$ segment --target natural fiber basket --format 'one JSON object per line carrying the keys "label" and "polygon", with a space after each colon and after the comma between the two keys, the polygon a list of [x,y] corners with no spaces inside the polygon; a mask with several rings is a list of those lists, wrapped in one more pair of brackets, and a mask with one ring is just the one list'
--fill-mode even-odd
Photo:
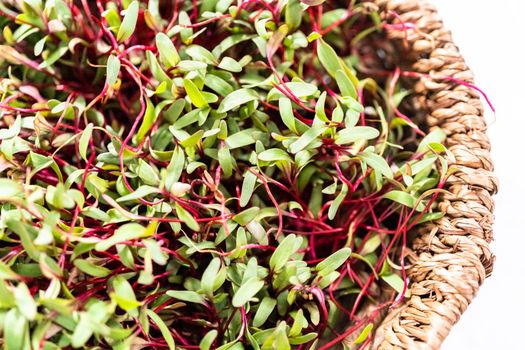
{"label": "natural fiber basket", "polygon": [[[448,179],[445,189],[452,194],[440,197],[439,208],[446,215],[437,222],[419,230],[409,244],[411,249],[408,259],[411,296],[395,307],[390,309],[378,323],[369,349],[438,349],[447,335],[474,297],[483,281],[491,272],[494,258],[488,244],[492,240],[493,206],[492,196],[497,190],[497,181],[492,172],[493,168],[489,153],[490,145],[487,137],[482,105],[478,93],[470,87],[451,81],[450,77],[467,82],[473,82],[473,76],[453,42],[449,31],[445,29],[434,7],[422,0],[375,0],[371,2],[380,8],[381,13],[393,23],[414,23],[417,29],[392,31],[389,38],[395,43],[397,60],[403,62],[407,69],[429,75],[425,78],[407,80],[416,95],[411,101],[411,109],[419,113],[423,113],[427,128],[439,127],[447,133],[446,145],[453,155],[447,162],[458,170]],[[369,305],[362,313],[367,313],[378,305]],[[353,343],[352,339],[346,339],[351,348],[357,348]]]}

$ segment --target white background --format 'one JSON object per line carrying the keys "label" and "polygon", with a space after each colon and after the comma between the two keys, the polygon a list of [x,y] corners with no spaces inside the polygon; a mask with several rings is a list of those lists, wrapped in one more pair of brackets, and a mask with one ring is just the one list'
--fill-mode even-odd
{"label": "white background", "polygon": [[455,41],[476,77],[476,84],[486,92],[496,107],[495,117],[488,109],[485,116],[489,125],[489,134],[492,144],[492,153],[500,183],[500,190],[496,198],[495,240],[492,247],[497,257],[493,275],[487,279],[475,299],[442,346],[443,350],[525,349],[525,244],[525,146],[525,28],[525,0],[428,0],[436,5],[447,28],[451,30]]}

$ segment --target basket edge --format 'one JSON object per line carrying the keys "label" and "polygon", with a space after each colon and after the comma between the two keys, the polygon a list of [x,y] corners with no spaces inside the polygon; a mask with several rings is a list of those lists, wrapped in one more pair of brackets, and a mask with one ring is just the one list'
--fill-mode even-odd
{"label": "basket edge", "polygon": [[[411,282],[411,297],[389,312],[387,316],[377,327],[370,349],[438,349],[450,331],[472,300],[486,277],[491,273],[494,257],[490,250],[489,244],[492,239],[493,205],[492,195],[496,193],[498,184],[494,175],[490,153],[490,144],[485,133],[486,125],[483,116],[483,108],[477,92],[468,87],[450,81],[438,80],[447,76],[469,82],[473,82],[473,76],[451,38],[450,32],[446,30],[434,6],[425,1],[413,0],[373,0],[384,11],[393,11],[406,22],[415,23],[418,29],[409,33],[407,40],[411,51],[422,57],[413,64],[413,71],[431,75],[434,79],[421,79],[415,86],[416,93],[422,97],[421,102],[429,111],[427,121],[430,127],[439,127],[447,132],[446,145],[454,156],[447,161],[459,170],[447,180],[446,188],[451,194],[440,201],[440,208],[446,216],[438,222],[435,230],[426,230],[414,242],[413,250],[418,257],[408,274]],[[394,39],[403,40],[405,33],[401,30]]]}

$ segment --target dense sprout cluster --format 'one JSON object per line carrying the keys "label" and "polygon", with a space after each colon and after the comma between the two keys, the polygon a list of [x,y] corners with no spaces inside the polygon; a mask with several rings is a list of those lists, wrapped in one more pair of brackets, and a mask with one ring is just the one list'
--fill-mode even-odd
{"label": "dense sprout cluster", "polygon": [[[80,348],[93,349],[333,349],[345,337],[359,329],[354,344],[366,344],[380,310],[400,300],[408,291],[403,257],[407,233],[417,224],[441,217],[432,205],[448,172],[442,159],[444,134],[439,129],[426,135],[402,112],[401,103],[410,92],[399,85],[399,69],[386,61],[379,67],[366,64],[371,60],[382,61],[387,30],[406,30],[405,25],[389,25],[373,5],[352,1],[270,0],[170,1],[4,0],[0,2],[0,291],[1,344],[7,350]],[[364,303],[383,301],[367,315],[360,312]]]}

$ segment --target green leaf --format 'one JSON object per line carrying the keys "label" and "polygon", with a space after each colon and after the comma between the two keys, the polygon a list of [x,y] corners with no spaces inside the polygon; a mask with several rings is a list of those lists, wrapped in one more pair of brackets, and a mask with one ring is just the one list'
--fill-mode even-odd
{"label": "green leaf", "polygon": [[55,62],[57,61],[68,52],[68,46],[64,44],[62,44],[57,48],[59,49],[54,50],[39,66],[40,69],[51,67],[52,67]]}
{"label": "green leaf", "polygon": [[204,85],[211,89],[223,97],[226,96],[234,91],[233,87],[225,80],[213,74],[207,74],[204,79]]}
{"label": "green leaf", "polygon": [[146,109],[144,114],[142,123],[138,131],[137,132],[137,142],[140,143],[148,133],[155,122],[157,116],[155,114],[155,108],[151,101],[148,99],[146,99]]}
{"label": "green leaf", "polygon": [[378,233],[373,233],[362,247],[360,250],[360,254],[364,256],[374,252],[381,244],[381,237]]}
{"label": "green leaf", "polygon": [[118,254],[118,255],[123,265],[131,269],[135,269],[136,268],[132,251],[130,247],[126,245],[118,245],[116,246]]}
{"label": "green leaf", "polygon": [[427,151],[428,151],[428,146],[432,143],[441,143],[445,140],[446,136],[446,133],[441,129],[437,128],[433,130],[423,138],[419,144],[416,153],[421,153]]}
{"label": "green leaf", "polygon": [[323,36],[319,33],[314,31],[315,32],[310,33],[307,37],[308,42],[312,42],[322,37]]}
{"label": "green leaf", "polygon": [[135,294],[132,287],[128,281],[120,275],[116,275],[112,280],[112,286],[114,290],[113,298],[114,298],[119,307],[125,311],[128,311],[133,316],[138,314],[137,307],[141,305],[141,303],[137,301]]}
{"label": "green leaf", "polygon": [[200,227],[198,223],[192,215],[178,203],[176,203],[176,212],[179,219],[183,221],[190,229],[196,232],[200,232]]}
{"label": "green leaf", "polygon": [[338,183],[337,180],[336,181],[322,190],[322,193],[327,194],[335,194],[335,191],[336,193]]}
{"label": "green leaf", "polygon": [[434,213],[427,213],[423,214],[419,220],[418,219],[417,224],[420,224],[425,222],[437,220],[443,217],[444,217],[445,214],[441,212],[436,212]]}
{"label": "green leaf", "polygon": [[19,182],[16,182],[12,180],[5,178],[0,178],[0,201],[6,201],[23,194],[23,189]]}
{"label": "green leaf", "polygon": [[161,318],[153,311],[147,308],[146,313],[150,318],[157,326],[158,327],[170,350],[175,350],[176,348],[175,342],[173,338],[169,329]]}
{"label": "green leaf", "polygon": [[180,98],[179,98],[165,111],[163,116],[169,123],[173,123],[179,118],[183,111],[186,103],[184,99]]}
{"label": "green leaf", "polygon": [[252,322],[253,327],[261,327],[266,321],[273,311],[277,303],[278,302],[274,299],[270,297],[264,297],[259,306],[257,310],[253,319],[253,324]]}
{"label": "green leaf", "polygon": [[120,227],[115,231],[113,235],[106,239],[99,242],[94,246],[97,251],[104,251],[119,243],[126,241],[135,239],[140,238],[144,236],[146,232],[146,228],[138,223],[128,223]]}
{"label": "green leaf", "polygon": [[107,62],[106,73],[106,81],[109,87],[110,87],[114,86],[117,81],[119,72],[120,72],[121,63],[119,59],[114,55],[110,55],[108,58]]}
{"label": "green leaf", "polygon": [[240,200],[239,204],[241,207],[245,207],[249,202],[252,196],[253,192],[254,191],[257,179],[257,176],[250,171],[249,170],[245,172],[244,177],[243,184],[242,184]]}
{"label": "green leaf", "polygon": [[246,225],[255,218],[260,211],[260,207],[251,207],[239,213],[232,217],[232,220],[238,223],[239,225],[244,226]]}
{"label": "green leaf", "polygon": [[334,78],[336,78],[336,72],[342,68],[339,57],[333,48],[322,39],[318,40],[318,48],[317,46],[318,53],[318,57],[321,63],[328,73]]}
{"label": "green leaf", "polygon": [[348,185],[344,184],[343,183],[341,191],[337,196],[330,206],[328,214],[328,219],[333,220],[334,219],[339,207],[346,197],[348,192]]}
{"label": "green leaf", "polygon": [[277,271],[281,270],[288,261],[293,254],[295,254],[300,247],[302,243],[303,238],[294,234],[291,234],[286,237],[280,243],[272,255],[269,262],[269,266],[271,270]]}
{"label": "green leaf", "polygon": [[221,140],[225,140],[228,136],[228,127],[226,121],[222,120],[221,120],[218,127],[219,131],[217,135],[217,137]]}
{"label": "green leaf", "polygon": [[48,186],[45,198],[47,202],[57,208],[61,209],[65,208],[66,209],[71,209],[75,207],[75,202],[71,195],[72,190],[67,191],[62,183],[58,183],[56,187]]}
{"label": "green leaf", "polygon": [[160,191],[158,188],[146,185],[143,185],[133,192],[118,198],[117,198],[116,202],[123,202],[135,200],[146,197],[148,195],[155,193],[160,193]]}
{"label": "green leaf", "polygon": [[[296,345],[305,344],[312,341],[313,340],[319,336],[318,333],[314,332],[313,332],[300,336],[290,338],[289,341],[291,345]],[[315,347],[311,347],[308,349],[315,349]]]}
{"label": "green leaf", "polygon": [[183,82],[184,88],[187,94],[191,101],[197,108],[201,108],[209,106],[208,105],[208,104],[202,93],[193,82],[192,80],[184,78]]}
{"label": "green leaf", "polygon": [[218,160],[225,177],[229,177],[232,175],[233,169],[233,163],[231,154],[227,145],[222,145],[219,147],[218,154]]}
{"label": "green leaf", "polygon": [[155,78],[156,79],[160,82],[167,82],[169,87],[170,86],[172,85],[171,80],[170,78],[163,69],[157,60],[157,59],[153,53],[149,50],[147,50],[146,53],[146,58],[149,69]]}
{"label": "green leaf", "polygon": [[232,305],[235,307],[239,307],[243,306],[248,302],[261,290],[264,285],[264,281],[259,280],[258,276],[254,276],[241,285],[240,287],[234,295],[232,301]]}
{"label": "green leaf", "polygon": [[220,346],[213,350],[242,350],[244,349],[241,343],[240,344],[238,340],[234,340],[232,341],[227,343]]}
{"label": "green leaf", "polygon": [[157,264],[163,266],[167,264],[168,258],[167,254],[163,251],[162,250],[160,244],[161,243],[156,240],[152,239],[145,239],[147,240],[143,240],[143,242],[151,257],[153,261]]}
{"label": "green leaf", "polygon": [[[388,273],[390,274],[385,274],[381,275],[381,279],[383,280],[391,286],[396,292],[401,293],[402,293],[404,287],[404,283],[402,278],[397,274],[393,273]],[[411,289],[407,288],[405,293],[405,297],[409,297],[410,295],[410,290]]]}
{"label": "green leaf", "polygon": [[190,27],[184,27],[191,24],[191,20],[187,13],[188,12],[182,11],[179,14],[179,24],[182,28],[180,31],[180,35],[183,42],[183,43],[187,45],[191,43],[191,38],[193,35],[193,29]]}
{"label": "green leaf", "polygon": [[40,254],[39,266],[42,271],[46,271],[46,274],[50,274],[54,276],[61,277],[62,277],[63,273],[62,269],[54,259],[45,254]]}
{"label": "green leaf", "polygon": [[325,122],[329,122],[329,120],[327,116],[326,115],[325,108],[325,104],[327,93],[326,91],[323,91],[319,97],[317,102],[315,108],[316,117],[320,120]]}
{"label": "green leaf", "polygon": [[[307,97],[314,95],[318,92],[318,88],[316,85],[304,82],[288,82],[280,85],[281,89],[290,93],[299,98]],[[267,100],[270,101],[277,100],[281,98],[286,96],[276,88],[274,88],[267,94]]]}
{"label": "green leaf", "polygon": [[247,329],[245,335],[253,349],[254,350],[260,350],[260,347],[257,341],[254,336],[250,333],[249,329]]}
{"label": "green leaf", "polygon": [[187,302],[193,303],[204,304],[205,302],[204,296],[194,291],[186,290],[182,290],[178,291],[174,290],[170,290],[166,292],[166,296],[167,295],[173,298]]}
{"label": "green leaf", "polygon": [[354,344],[360,344],[364,342],[368,337],[370,333],[373,328],[374,324],[373,323],[369,323],[362,331],[359,335],[354,341]]}
{"label": "green leaf", "polygon": [[358,141],[363,140],[367,140],[377,138],[380,134],[378,130],[372,127],[364,126],[356,126],[354,127],[346,128],[342,130],[337,133],[335,143],[339,145],[348,144]]}
{"label": "green leaf", "polygon": [[218,67],[225,70],[238,73],[242,71],[243,67],[235,60],[230,57],[224,57],[219,64]]}
{"label": "green leaf", "polygon": [[19,135],[20,132],[22,127],[22,118],[18,115],[14,122],[8,129],[0,129],[0,140],[7,139],[11,139]]}
{"label": "green leaf", "polygon": [[40,345],[44,341],[48,331],[50,328],[52,324],[51,320],[46,320],[48,321],[42,321],[37,324],[33,329],[31,333],[31,349],[39,349],[39,343]]}
{"label": "green leaf", "polygon": [[290,99],[284,97],[279,99],[279,110],[281,118],[286,127],[292,131],[297,134],[298,132],[295,123],[295,118],[293,112],[293,108]]}
{"label": "green leaf", "polygon": [[139,1],[132,1],[126,10],[126,13],[124,17],[121,25],[117,34],[117,41],[126,41],[133,33],[135,29],[138,17],[139,7]]}
{"label": "green leaf", "polygon": [[185,165],[185,157],[183,149],[180,147],[176,146],[173,153],[171,160],[166,170],[167,175],[165,181],[165,186],[167,190],[170,190],[174,183],[178,181],[184,169]]}
{"label": "green leaf", "polygon": [[104,16],[107,22],[112,33],[116,33],[122,22],[119,13],[118,13],[116,8],[112,8],[105,11]]}
{"label": "green leaf", "polygon": [[158,185],[159,181],[159,177],[157,172],[155,168],[148,162],[144,160],[139,158],[137,167],[135,170],[135,172],[144,183],[148,185],[154,185],[154,186]]}
{"label": "green leaf", "polygon": [[354,99],[357,99],[357,92],[356,88],[343,69],[338,69],[335,74],[335,78],[338,86],[342,95],[342,96],[346,96],[350,97]]}
{"label": "green leaf", "polygon": [[289,336],[291,337],[295,337],[300,335],[302,331],[302,329],[308,327],[308,322],[304,316],[304,312],[303,309],[299,309],[295,314],[293,317],[294,318],[294,322],[291,327],[289,331]]}
{"label": "green leaf", "polygon": [[26,319],[30,321],[34,320],[37,314],[37,305],[26,284],[21,282],[15,289],[13,294],[15,299],[16,304],[20,312]]}
{"label": "green leaf", "polygon": [[199,345],[199,349],[202,350],[210,350],[213,343],[217,337],[218,333],[218,331],[214,329],[210,331],[204,336]]}
{"label": "green leaf", "polygon": [[93,124],[89,123],[83,131],[79,141],[79,152],[82,158],[86,161],[87,161],[87,150],[92,134],[93,128]]}
{"label": "green leaf", "polygon": [[428,156],[418,161],[414,161],[414,162],[410,164],[411,171],[411,175],[414,176],[423,171],[428,170],[428,168],[431,168],[438,158],[434,155],[428,155]]}
{"label": "green leaf", "polygon": [[295,154],[306,148],[310,143],[317,139],[328,127],[322,126],[313,126],[305,132],[301,137],[290,145],[290,151]]}
{"label": "green leaf", "polygon": [[328,11],[323,11],[321,22],[321,28],[326,28],[331,25],[335,22],[341,20],[348,14],[348,10],[345,8],[336,8],[336,9]]}
{"label": "green leaf", "polygon": [[226,139],[226,143],[230,149],[234,149],[244,147],[252,144],[256,142],[253,135],[255,131],[255,129],[250,128],[238,132],[227,137]]}
{"label": "green leaf", "polygon": [[177,68],[182,71],[185,72],[190,72],[200,70],[204,70],[207,68],[207,64],[203,62],[197,61],[187,60],[183,60],[178,63]]}
{"label": "green leaf", "polygon": [[39,56],[42,52],[44,49],[45,44],[47,39],[48,39],[48,36],[45,36],[37,42],[34,47],[34,54],[35,56]]}
{"label": "green leaf", "polygon": [[203,292],[210,296],[212,295],[214,290],[215,280],[219,273],[222,264],[220,258],[216,257],[211,260],[211,261],[205,271],[203,272],[201,280],[201,288]]}
{"label": "green leaf", "polygon": [[90,321],[86,313],[80,313],[80,321],[78,322],[72,335],[72,340],[71,345],[76,348],[79,348],[84,346],[86,342],[90,339],[93,334],[93,331],[91,327]]}
{"label": "green leaf", "polygon": [[[272,349],[279,350],[289,350],[291,349],[286,331],[287,326],[285,321],[281,321],[277,327],[273,334],[274,336],[274,340],[272,345]],[[263,350],[264,348],[264,344],[263,344]]]}
{"label": "green leaf", "polygon": [[0,262],[0,279],[5,280],[15,280],[19,279],[19,276],[14,272],[11,269],[8,265],[1,261]]}
{"label": "green leaf", "polygon": [[[258,45],[260,51],[263,56],[265,56],[271,60],[274,55],[281,45],[283,41],[288,33],[288,28],[286,24],[280,25],[277,29],[270,33],[270,37],[267,41],[264,46]],[[263,38],[257,38],[252,40],[256,43],[258,42],[256,41]],[[261,30],[258,31],[261,32]]]}
{"label": "green leaf", "polygon": [[174,67],[180,62],[180,58],[175,46],[170,38],[165,34],[160,32],[155,36],[156,41],[156,45],[158,49],[160,61],[168,68]]}
{"label": "green leaf", "polygon": [[303,12],[299,0],[289,0],[286,6],[285,15],[285,22],[289,29],[291,31],[299,27],[301,24]]}
{"label": "green leaf", "polygon": [[219,113],[227,112],[249,102],[254,101],[259,99],[259,96],[257,92],[251,89],[242,88],[242,89],[236,90],[227,95],[221,103],[218,109]]}
{"label": "green leaf", "polygon": [[363,152],[358,155],[364,162],[371,167],[377,172],[389,178],[393,178],[393,174],[391,169],[385,159],[378,155],[374,153],[370,152]]}
{"label": "green leaf", "polygon": [[186,149],[193,147],[195,147],[202,139],[204,134],[204,130],[198,130],[197,132],[181,141],[180,140],[180,145]]}
{"label": "green leaf", "polygon": [[[416,197],[409,193],[397,190],[392,190],[384,195],[383,198],[385,198],[390,199],[394,201],[410,208],[414,208],[416,204],[418,199]],[[424,210],[426,208],[425,207],[424,203],[420,201],[417,206],[416,210],[420,212]]]}
{"label": "green leaf", "polygon": [[40,252],[34,244],[35,229],[31,226],[20,220],[13,219],[7,219],[7,227],[14,232],[16,232],[20,238],[22,244],[24,249],[24,254],[26,254],[33,260],[38,262],[39,260]]}
{"label": "green leaf", "polygon": [[190,45],[185,51],[185,53],[191,57],[194,60],[205,62],[206,64],[215,65],[217,64],[217,60],[213,54],[205,48],[201,46],[197,45]]}
{"label": "green leaf", "polygon": [[25,0],[22,2],[24,2],[32,8],[37,14],[41,14],[42,10],[42,0]]}
{"label": "green leaf", "polygon": [[[246,265],[246,267],[243,274],[243,278],[241,284],[242,284],[252,277],[257,276],[258,274],[258,262],[256,258],[255,257],[251,257],[248,261]],[[238,233],[239,235],[239,232],[243,232],[244,234],[245,230],[243,228],[239,228]]]}
{"label": "green leaf", "polygon": [[320,321],[320,314],[319,309],[316,304],[312,302],[309,302],[304,305],[304,306],[308,311],[310,315],[310,319],[313,325],[318,325]]}
{"label": "green leaf", "polygon": [[74,265],[81,271],[91,276],[98,277],[104,277],[108,276],[111,272],[112,271],[102,266],[98,266],[89,261],[81,259],[78,259],[74,261]]}
{"label": "green leaf", "polygon": [[26,349],[26,340],[28,329],[28,321],[20,313],[17,309],[13,308],[8,310],[3,321],[3,334],[5,350],[19,350]]}
{"label": "green leaf", "polygon": [[321,278],[318,284],[318,288],[323,289],[331,285],[339,278],[340,274],[340,273],[336,271],[331,271],[333,272],[328,273],[325,275],[319,275]]}
{"label": "green leaf", "polygon": [[47,157],[40,154],[34,152],[30,152],[30,160],[34,167],[33,171],[31,173],[30,177],[34,176],[38,172],[46,168],[51,167],[57,176],[59,180],[59,182],[63,182],[62,173],[59,168],[55,160],[51,157]]}
{"label": "green leaf", "polygon": [[336,270],[347,261],[351,254],[351,248],[345,247],[335,252],[316,265],[315,270],[319,271],[319,275],[326,275]]}
{"label": "green leaf", "polygon": [[288,153],[281,149],[273,148],[264,151],[258,154],[258,159],[263,161],[270,162],[281,161],[285,161],[292,162],[292,159]]}

